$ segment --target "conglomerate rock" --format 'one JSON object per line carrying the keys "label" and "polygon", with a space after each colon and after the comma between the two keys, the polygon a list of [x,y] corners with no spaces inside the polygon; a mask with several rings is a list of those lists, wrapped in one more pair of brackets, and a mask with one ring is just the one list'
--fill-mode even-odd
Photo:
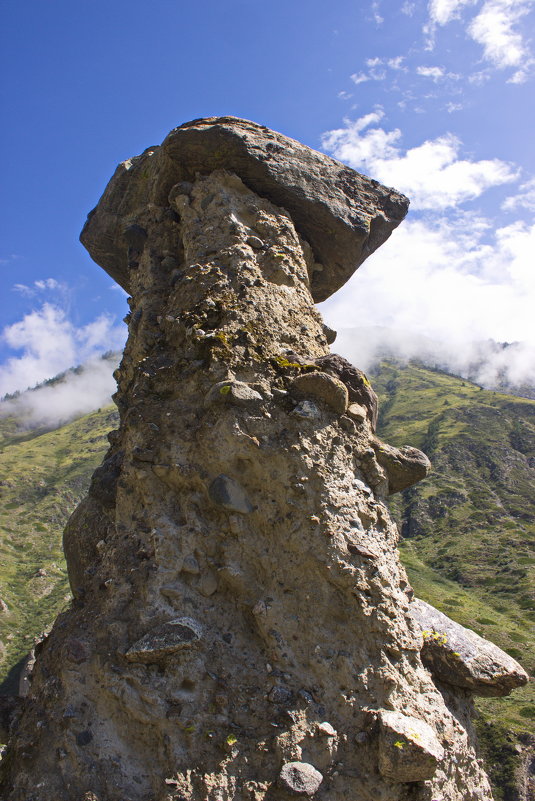
{"label": "conglomerate rock", "polygon": [[[340,219],[351,258],[378,243],[363,245],[363,220],[385,219],[385,198],[391,197],[399,214],[400,196],[295,143],[281,154],[281,137],[251,124],[227,118],[197,122],[173,131],[162,147],[120,166],[83,235],[91,251],[131,292],[128,341],[117,377],[120,429],[110,434],[110,450],[64,534],[74,604],[59,618],[37,657],[31,688],[2,763],[4,798],[13,801],[271,801],[300,796],[334,801],[491,801],[489,785],[475,753],[468,692],[440,692],[421,660],[422,637],[409,612],[410,588],[396,552],[397,533],[383,500],[389,491],[388,460],[382,466],[373,429],[373,398],[360,374],[330,356],[321,319],[314,307],[314,224],[329,230],[336,263]],[[224,130],[234,145],[198,157],[188,137],[181,152],[182,131]],[[351,270],[333,268],[325,286],[336,287]],[[404,462],[392,455],[398,480]],[[250,136],[263,136],[255,152]],[[168,172],[170,158],[181,170]],[[322,260],[329,274],[327,245]]]}

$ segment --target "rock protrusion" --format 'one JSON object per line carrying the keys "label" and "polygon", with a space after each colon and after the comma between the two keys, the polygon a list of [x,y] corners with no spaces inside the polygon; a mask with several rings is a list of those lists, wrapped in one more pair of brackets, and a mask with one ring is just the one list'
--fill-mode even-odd
{"label": "rock protrusion", "polygon": [[464,688],[477,695],[490,697],[507,695],[514,689],[528,683],[528,675],[516,660],[492,643],[454,621],[429,604],[417,598],[413,598],[409,610],[410,614],[423,635],[422,660],[436,678],[448,684]]}
{"label": "rock protrusion", "polygon": [[[237,174],[251,190],[288,211],[301,234],[310,244],[315,257],[311,267],[311,291],[316,302],[324,300],[345,283],[362,262],[384,242],[406,215],[409,203],[406,197],[354,171],[324,154],[314,151],[294,140],[252,122],[232,117],[216,117],[191,121],[173,130],[160,146],[149,149],[139,156],[119,165],[99,204],[87,221],[80,238],[93,258],[127,291],[131,290],[130,269],[122,231],[138,225],[132,222],[141,207],[149,204],[162,205],[172,187],[178,184],[182,195],[185,175],[192,181],[197,174],[205,175],[222,168]],[[144,243],[136,237],[136,247]],[[313,269],[319,263],[324,269]]]}
{"label": "rock protrusion", "polygon": [[229,380],[216,383],[209,391],[205,399],[205,404],[210,405],[220,403],[230,403],[237,406],[250,406],[258,403],[262,401],[262,395],[244,382],[233,380]]}
{"label": "rock protrusion", "polygon": [[425,781],[433,777],[439,763],[444,758],[444,750],[431,727],[423,721],[394,711],[381,710],[379,714],[380,735],[379,744],[379,768],[383,776],[400,783]]}
{"label": "rock protrusion", "polygon": [[375,451],[377,461],[386,472],[388,479],[388,490],[390,495],[401,491],[424,479],[431,470],[431,462],[423,452],[411,446],[404,446],[398,449],[376,439],[372,439],[372,446]]}
{"label": "rock protrusion", "polygon": [[[340,801],[361,798],[397,801],[403,793],[416,801],[442,796],[450,801],[492,801],[489,786],[475,752],[466,692],[459,690],[453,707],[421,662],[414,622],[407,615],[407,580],[397,552],[398,533],[383,500],[398,483],[396,454],[382,467],[374,434],[378,401],[364,374],[339,356],[328,354],[323,322],[313,303],[336,289],[395,226],[406,210],[406,199],[341,165],[263,127],[233,117],[187,123],[171,133],[163,145],[121,164],[81,236],[95,259],[131,291],[128,341],[116,379],[120,423],[86,499],[67,526],[64,549],[75,602],[59,617],[36,660],[31,686],[0,772],[5,801],[62,801],[84,797],[109,801],[272,801],[297,796]],[[433,731],[449,746],[443,756]]]}

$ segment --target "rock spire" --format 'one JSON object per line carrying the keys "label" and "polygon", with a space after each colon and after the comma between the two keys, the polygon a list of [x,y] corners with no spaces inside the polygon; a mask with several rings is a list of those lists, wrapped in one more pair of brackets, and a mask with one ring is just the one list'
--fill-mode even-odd
{"label": "rock spire", "polygon": [[333,293],[390,234],[406,213],[408,201],[401,195],[292,140],[248,121],[228,117],[197,120],[173,130],[162,144],[120,165],[83,230],[82,240],[95,260],[130,292],[129,339],[117,377],[120,428],[110,434],[110,450],[65,531],[65,549],[74,600],[40,648],[31,685],[2,766],[5,798],[9,801],[269,801],[306,797],[329,801],[491,801],[489,785],[476,755],[470,718],[471,692],[486,691],[506,692],[526,679],[520,667],[497,649],[484,653],[475,671],[461,666],[448,685],[451,660],[470,660],[481,645],[470,640],[463,652],[441,658],[423,627],[426,615],[439,629],[443,622],[425,605],[411,611],[412,593],[397,555],[397,533],[384,499],[427,475],[429,460],[414,448],[393,449],[375,437],[377,400],[364,374],[328,350],[333,338],[313,304]]}

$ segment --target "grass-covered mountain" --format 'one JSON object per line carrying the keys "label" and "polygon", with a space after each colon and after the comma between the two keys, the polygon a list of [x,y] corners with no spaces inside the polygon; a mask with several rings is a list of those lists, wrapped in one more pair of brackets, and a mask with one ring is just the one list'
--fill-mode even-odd
{"label": "grass-covered mountain", "polygon": [[[463,379],[412,364],[404,367],[384,362],[371,378],[380,399],[380,436],[393,445],[411,444],[424,450],[433,462],[433,473],[425,480],[391,499],[391,507],[401,532],[401,554],[416,593],[459,622],[499,645],[523,664],[530,675],[535,673],[535,401],[485,390]],[[495,793],[497,798],[519,799],[513,774],[519,742],[529,742],[535,719],[533,683],[503,699],[478,699],[477,706],[482,714],[479,729],[490,759],[489,772],[500,786]]]}
{"label": "grass-covered mountain", "polygon": [[[509,652],[533,675],[535,667],[535,596],[535,401],[483,390],[470,382],[413,364],[403,367],[394,363],[383,363],[371,380],[380,397],[380,436],[393,445],[409,444],[422,448],[433,461],[434,471],[426,480],[392,499],[391,507],[402,533],[401,552],[416,594]],[[30,648],[34,637],[49,625],[70,597],[61,547],[62,530],[70,513],[85,494],[92,471],[100,462],[107,447],[106,433],[116,425],[117,415],[110,406],[49,432],[43,429],[20,430],[16,417],[0,418],[0,596],[7,608],[0,612],[0,681],[9,689],[9,671]],[[531,688],[521,688],[508,698],[479,700],[481,737],[486,751],[488,769],[494,779],[496,799],[520,800],[518,775],[520,752],[529,742],[535,713]]]}
{"label": "grass-covered mountain", "polygon": [[117,413],[111,407],[92,413],[53,431],[20,428],[20,422],[14,417],[0,417],[0,682],[5,681],[10,669],[31,648],[34,637],[46,628],[69,600],[70,596],[62,548],[62,532],[69,515],[86,493],[91,474],[101,461],[107,446],[106,433],[116,425]]}

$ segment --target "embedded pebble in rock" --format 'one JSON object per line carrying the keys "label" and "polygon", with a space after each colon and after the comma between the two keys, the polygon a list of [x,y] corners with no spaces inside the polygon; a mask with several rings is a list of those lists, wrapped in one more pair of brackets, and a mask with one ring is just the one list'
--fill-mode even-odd
{"label": "embedded pebble in rock", "polygon": [[430,779],[434,776],[440,761],[444,758],[444,750],[431,727],[423,721],[397,712],[381,710],[379,714],[380,735],[379,744],[379,768],[383,776],[401,783],[422,781]]}
{"label": "embedded pebble in rock", "polygon": [[156,627],[146,634],[129,648],[125,655],[128,662],[155,663],[160,662],[170,655],[181,649],[191,647],[201,638],[202,628],[198,623],[190,618],[185,617],[166,622]]}
{"label": "embedded pebble in rock", "polygon": [[366,411],[365,407],[356,403],[351,403],[347,410],[347,414],[354,420],[358,423],[363,423],[366,418]]}
{"label": "embedded pebble in rock", "polygon": [[224,381],[216,383],[210,390],[205,401],[206,405],[217,403],[232,403],[238,406],[243,406],[257,403],[262,400],[262,395],[247,384],[239,381]]}
{"label": "embedded pebble in rock", "polygon": [[337,354],[330,354],[316,359],[316,364],[324,371],[339,378],[347,386],[350,404],[356,403],[365,407],[373,432],[376,428],[378,415],[378,398],[366,376],[361,370],[355,367],[347,360]]}
{"label": "embedded pebble in rock", "polygon": [[298,376],[292,381],[291,390],[294,394],[302,396],[310,396],[327,404],[336,414],[342,414],[346,411],[348,404],[348,391],[345,385],[339,379],[322,372],[314,372]]}
{"label": "embedded pebble in rock", "polygon": [[316,404],[310,401],[305,400],[298,403],[292,411],[291,415],[298,418],[302,418],[304,420],[313,420],[318,418],[322,415]]}
{"label": "embedded pebble in rock", "polygon": [[242,514],[249,514],[253,508],[243,488],[233,479],[223,474],[219,474],[212,482],[209,489],[209,494],[212,501],[219,506],[228,511],[233,511]]}
{"label": "embedded pebble in rock", "polygon": [[288,704],[291,702],[293,695],[292,691],[287,688],[283,686],[277,685],[271,689],[268,695],[269,701],[274,704]]}
{"label": "embedded pebble in rock", "polygon": [[182,566],[182,571],[193,575],[197,575],[200,573],[200,569],[199,564],[197,560],[194,556],[190,554],[185,557]]}
{"label": "embedded pebble in rock", "polygon": [[334,292],[389,235],[406,213],[407,199],[333,160],[261,126],[231,117],[192,121],[171,132],[162,145],[120,164],[81,235],[92,256],[131,293],[129,335],[117,376],[120,425],[82,503],[67,524],[64,541],[73,601],[38,649],[28,695],[8,720],[12,732],[2,764],[3,801],[286,801],[291,796],[315,797],[320,801],[431,801],[491,801],[490,786],[477,758],[469,693],[464,689],[439,690],[421,659],[421,631],[408,611],[406,576],[397,553],[398,532],[383,501],[400,473],[414,473],[415,456],[400,448],[385,459],[373,434],[378,401],[362,371],[329,351],[323,322],[314,304]]}
{"label": "embedded pebble in rock", "polygon": [[287,791],[293,795],[302,795],[310,797],[314,795],[318,790],[323,780],[323,775],[310,764],[302,762],[288,762],[282,767],[279,778],[281,786]]}
{"label": "embedded pebble in rock", "polygon": [[328,722],[323,722],[318,725],[318,732],[323,735],[329,737],[335,737],[337,733],[333,726]]}
{"label": "embedded pebble in rock", "polygon": [[264,244],[262,240],[258,237],[252,235],[248,237],[247,238],[247,244],[251,246],[253,249],[258,250],[263,248]]}

